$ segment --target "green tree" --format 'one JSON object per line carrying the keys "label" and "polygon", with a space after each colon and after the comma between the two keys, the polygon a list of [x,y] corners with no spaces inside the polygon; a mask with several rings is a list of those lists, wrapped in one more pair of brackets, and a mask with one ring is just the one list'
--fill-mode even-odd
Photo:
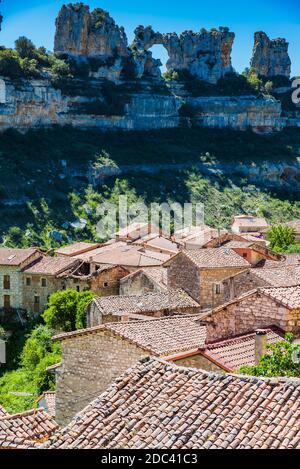
{"label": "green tree", "polygon": [[72,289],[62,291],[58,291],[50,296],[48,304],[48,309],[44,312],[43,317],[47,326],[56,330],[68,332],[85,327],[85,321],[84,316],[86,308],[94,296],[94,295],[91,291],[78,292]]}
{"label": "green tree", "polygon": [[34,55],[36,48],[32,41],[24,36],[20,36],[15,42],[15,48],[20,57],[23,59],[27,58],[30,59],[34,58]]}
{"label": "green tree", "polygon": [[90,291],[83,291],[85,292],[81,292],[78,296],[78,299],[76,311],[76,329],[82,329],[86,327],[86,311],[87,307],[95,296],[95,294]]}
{"label": "green tree", "polygon": [[23,349],[21,356],[21,364],[28,369],[34,370],[41,361],[50,353],[54,351],[57,353],[59,352],[59,348],[57,344],[53,344],[52,337],[54,334],[53,330],[50,329],[46,326],[42,325],[35,328],[28,338]]}
{"label": "green tree", "polygon": [[290,246],[295,244],[295,230],[289,226],[281,225],[275,225],[269,230],[267,234],[267,238],[270,242],[271,249],[278,252],[284,252],[288,250]]}
{"label": "green tree", "polygon": [[285,341],[275,343],[268,346],[268,351],[269,353],[263,356],[259,365],[257,366],[246,366],[241,368],[240,372],[247,375],[269,377],[300,377],[300,345],[293,344],[293,335],[288,334]]}

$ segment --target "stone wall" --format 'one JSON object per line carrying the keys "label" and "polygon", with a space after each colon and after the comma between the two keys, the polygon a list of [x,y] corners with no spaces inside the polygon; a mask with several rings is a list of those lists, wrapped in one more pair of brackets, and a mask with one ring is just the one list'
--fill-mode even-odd
{"label": "stone wall", "polygon": [[214,372],[225,373],[224,370],[215,364],[199,353],[196,355],[177,360],[174,360],[174,362],[177,366],[181,366],[189,368],[194,368],[203,370],[211,372]]}
{"label": "stone wall", "polygon": [[[271,286],[264,280],[257,276],[250,270],[240,274],[232,278],[227,279],[223,282],[224,286],[225,295],[224,299],[224,303],[231,301],[235,298],[239,297],[245,293],[258,288]],[[229,285],[232,284],[232,287]]]}
{"label": "stone wall", "polygon": [[64,426],[69,423],[73,416],[80,411],[94,399],[105,391],[110,384],[120,375],[142,358],[148,355],[143,350],[127,341],[121,339],[107,331],[98,331],[97,333],[85,335],[68,339],[62,342],[62,365],[57,376],[56,397],[56,420],[58,424]]}
{"label": "stone wall", "polygon": [[106,296],[114,296],[119,295],[120,284],[120,280],[129,274],[127,270],[120,266],[103,271],[96,275],[91,278],[88,283],[90,288],[96,295],[101,297]]}
{"label": "stone wall", "polygon": [[[183,255],[179,255],[173,261],[168,268],[168,287],[175,289],[182,289],[188,293],[191,297],[199,303],[202,309],[206,309],[218,306],[224,303],[229,294],[228,290],[230,287],[229,283],[222,284],[222,281],[239,272],[245,270],[244,268],[225,268],[203,269],[198,268]],[[217,285],[220,287],[219,292]]]}
{"label": "stone wall", "polygon": [[[6,295],[10,297],[10,305],[12,309],[23,309],[23,275],[20,270],[27,265],[28,265],[41,256],[39,252],[35,252],[26,262],[20,266],[5,266],[0,265],[0,309],[4,307],[4,296]],[[8,275],[10,279],[10,289],[4,289],[4,275]]]}
{"label": "stone wall", "polygon": [[224,339],[245,333],[252,332],[257,329],[273,326],[276,326],[286,332],[292,332],[298,335],[300,331],[300,310],[290,310],[271,299],[258,293],[254,294],[212,313],[204,318],[208,323],[208,335],[207,342],[212,342],[220,339]]}
{"label": "stone wall", "polygon": [[143,272],[138,272],[122,280],[120,284],[120,295],[139,295],[148,293],[153,292],[160,292],[161,290],[158,285],[154,282]]}

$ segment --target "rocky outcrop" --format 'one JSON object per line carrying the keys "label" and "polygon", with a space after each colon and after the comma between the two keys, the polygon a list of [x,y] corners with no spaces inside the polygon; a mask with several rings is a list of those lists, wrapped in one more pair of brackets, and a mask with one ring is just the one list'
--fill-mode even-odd
{"label": "rocky outcrop", "polygon": [[215,83],[226,74],[233,71],[231,60],[231,53],[235,35],[226,28],[213,29],[210,31],[202,30],[198,33],[191,31],[186,31],[179,36],[175,33],[162,34],[158,32],[154,32],[151,26],[146,27],[140,26],[135,30],[135,38],[132,46],[139,51],[147,50],[156,44],[160,44],[164,46],[168,52],[169,58],[167,65],[167,69],[184,70],[205,81],[211,83]]}
{"label": "rocky outcrop", "polygon": [[127,45],[127,38],[123,27],[117,26],[114,20],[110,17],[109,13],[99,8],[91,12],[88,6],[80,3],[76,4],[63,5],[56,21],[56,30],[54,52],[60,55],[70,55],[76,57],[97,57],[105,60],[116,57],[128,57],[129,53]]}
{"label": "rocky outcrop", "polygon": [[290,79],[291,71],[291,61],[288,52],[289,43],[284,39],[281,38],[272,40],[263,32],[256,32],[254,38],[254,44],[253,55],[251,61],[251,67],[261,76],[265,77],[284,76]]}
{"label": "rocky outcrop", "polygon": [[243,130],[250,128],[257,132],[265,133],[282,130],[286,125],[285,120],[281,118],[281,103],[273,98],[256,97],[250,96],[242,96],[238,98],[234,97],[198,97],[200,98],[188,97],[186,100],[187,105],[193,110],[194,121],[196,121],[198,126],[212,128],[231,128],[239,130]]}

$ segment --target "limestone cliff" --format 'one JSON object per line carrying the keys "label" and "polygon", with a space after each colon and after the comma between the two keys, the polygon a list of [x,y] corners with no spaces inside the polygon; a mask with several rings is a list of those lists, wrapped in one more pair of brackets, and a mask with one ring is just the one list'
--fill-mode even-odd
{"label": "limestone cliff", "polygon": [[129,53],[127,46],[127,39],[124,28],[117,26],[114,20],[110,17],[109,13],[99,8],[91,12],[88,6],[79,3],[75,4],[63,5],[56,21],[56,30],[54,51],[60,55],[68,54],[77,57],[97,57],[105,60],[116,57],[127,57]]}
{"label": "limestone cliff", "polygon": [[254,38],[254,44],[253,55],[251,61],[251,67],[255,69],[259,75],[265,77],[284,76],[289,78],[291,73],[291,61],[288,52],[289,43],[284,39],[280,38],[272,40],[263,32],[256,32]]}
{"label": "limestone cliff", "polygon": [[162,34],[158,32],[154,32],[151,26],[146,27],[140,26],[135,31],[135,37],[133,45],[137,50],[148,50],[155,44],[160,44],[164,46],[168,52],[169,58],[167,65],[167,69],[181,70],[185,70],[205,81],[211,83],[215,83],[227,73],[231,73],[233,70],[231,62],[231,53],[235,35],[226,28],[213,29],[210,31],[202,30],[198,33],[191,31],[186,31],[179,36],[175,33]]}
{"label": "limestone cliff", "polygon": [[[68,63],[73,74],[60,76],[58,80],[51,68],[40,70],[40,79],[13,78],[9,75],[0,77],[0,131],[12,127],[22,131],[54,125],[70,125],[81,128],[140,130],[176,127],[180,125],[223,128],[228,127],[241,130],[252,129],[259,132],[268,132],[281,129],[287,126],[300,126],[300,116],[292,110],[288,115],[282,113],[281,103],[277,100],[248,88],[237,96],[232,96],[232,89],[226,95],[218,85],[229,80],[231,88],[242,78],[235,75],[224,76],[232,72],[231,53],[235,35],[224,27],[207,31],[203,29],[199,32],[187,31],[181,34],[156,32],[150,27],[138,26],[133,43],[129,48],[124,28],[118,26],[107,12],[99,8],[91,12],[88,6],[79,3],[62,6],[56,22],[55,53]],[[268,76],[279,75],[289,76],[291,63],[288,54],[288,44],[283,40],[270,41],[264,33],[256,33],[255,38],[255,48],[252,63],[260,75]],[[156,44],[162,44],[169,53],[167,68],[188,73],[177,74],[177,79],[166,82],[161,75],[161,61],[153,58],[150,48]],[[84,79],[76,70],[82,65],[88,70]],[[190,88],[196,81],[196,91]],[[232,82],[232,76],[238,79]]]}

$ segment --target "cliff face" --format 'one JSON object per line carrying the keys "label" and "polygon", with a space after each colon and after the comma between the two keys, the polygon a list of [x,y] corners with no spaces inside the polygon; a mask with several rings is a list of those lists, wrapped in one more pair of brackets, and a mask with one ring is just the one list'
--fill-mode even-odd
{"label": "cliff face", "polygon": [[257,71],[258,75],[266,77],[283,76],[289,78],[291,74],[291,61],[288,52],[288,42],[284,39],[280,39],[270,40],[268,36],[263,32],[255,32],[253,55],[251,61],[251,67]]}
{"label": "cliff face", "polygon": [[123,27],[118,27],[108,13],[100,8],[95,10],[91,14],[88,6],[81,4],[70,4],[63,6],[56,21],[56,27],[55,44],[54,49],[57,54],[65,54],[77,57],[96,57],[106,59],[116,57],[126,57],[130,54],[127,48],[127,38]]}
{"label": "cliff face", "polygon": [[222,28],[209,31],[202,30],[199,34],[191,31],[186,31],[179,36],[175,33],[162,34],[158,32],[155,33],[150,26],[146,28],[139,26],[135,31],[135,37],[133,45],[139,50],[148,50],[155,44],[160,44],[164,46],[169,53],[169,59],[167,63],[167,68],[177,70],[185,70],[205,81],[211,83],[215,83],[227,73],[232,72],[231,57],[232,48],[235,36],[228,28]]}
{"label": "cliff face", "polygon": [[[280,102],[273,98],[252,96],[230,97],[224,96],[212,97],[200,96],[192,97],[184,80],[167,84],[161,75],[161,61],[153,58],[150,49],[154,44],[162,44],[169,53],[167,67],[176,71],[186,71],[188,77],[193,76],[212,86],[228,73],[232,72],[231,53],[235,35],[226,28],[213,29],[209,32],[203,29],[197,33],[187,31],[181,34],[156,32],[150,27],[138,26],[133,43],[129,48],[124,28],[118,26],[108,13],[99,8],[91,12],[88,6],[78,3],[63,6],[56,20],[55,53],[61,57],[81,65],[83,61],[88,67],[88,77],[84,80],[75,77],[71,81],[66,79],[54,88],[50,72],[43,72],[44,80],[12,80],[0,76],[0,129],[4,130],[13,127],[23,131],[32,128],[46,127],[55,124],[86,128],[140,130],[175,127],[181,125],[224,128],[228,127],[241,130],[251,128],[259,132],[268,132],[281,129],[286,126],[300,126],[300,118],[294,114],[283,119]],[[283,40],[270,41],[264,33],[256,33],[252,65],[260,74],[266,76],[280,75],[289,76],[291,63],[287,52],[288,44]]]}

